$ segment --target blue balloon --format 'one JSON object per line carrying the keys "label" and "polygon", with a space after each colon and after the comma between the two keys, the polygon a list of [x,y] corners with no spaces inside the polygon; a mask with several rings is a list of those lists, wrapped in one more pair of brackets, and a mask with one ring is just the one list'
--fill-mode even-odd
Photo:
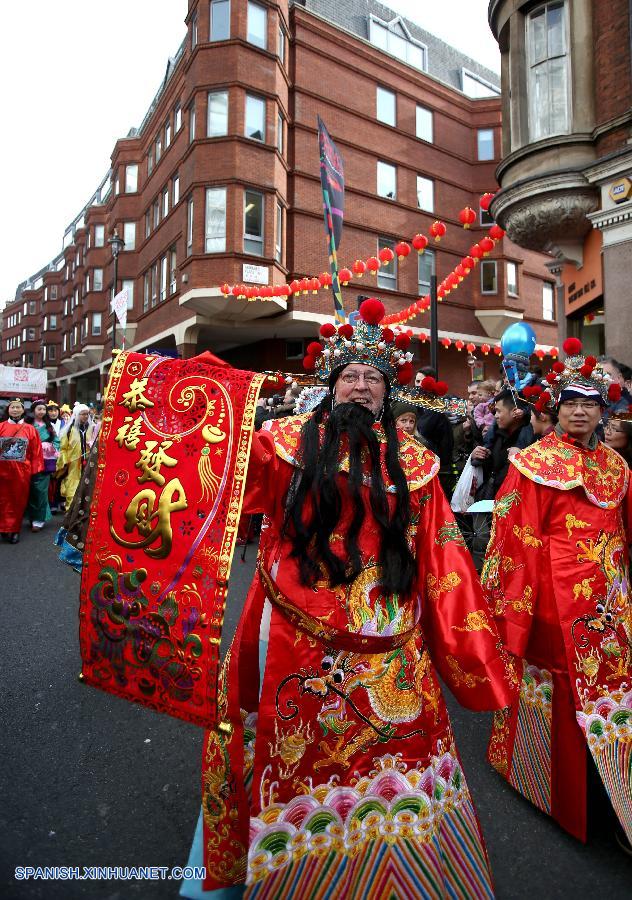
{"label": "blue balloon", "polygon": [[506,329],[501,338],[501,347],[502,351],[505,356],[512,353],[521,353],[529,355],[533,354],[536,344],[536,336],[532,327],[528,324],[524,322],[516,322]]}

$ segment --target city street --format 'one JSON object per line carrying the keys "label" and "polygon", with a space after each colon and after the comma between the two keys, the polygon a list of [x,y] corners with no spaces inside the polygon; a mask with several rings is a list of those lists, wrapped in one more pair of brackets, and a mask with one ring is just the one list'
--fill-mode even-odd
{"label": "city street", "polygon": [[[19,546],[0,545],[2,580],[2,686],[0,714],[3,785],[0,824],[2,831],[2,871],[0,893],[5,898],[93,898],[97,900],[175,898],[179,885],[172,881],[143,882],[105,881],[15,881],[15,866],[185,866],[199,809],[202,731],[191,725],[157,714],[81,685],[77,625],[79,576],[58,561],[53,541],[56,524],[53,520],[40,535],[23,530]],[[615,847],[609,826],[584,848],[515,794],[484,761],[491,716],[466,713],[451,703],[455,732],[488,845],[499,898],[578,898],[601,895],[611,900],[630,897],[632,862]],[[241,547],[234,558],[226,632],[232,632],[255,563],[255,546],[249,546],[245,564],[240,561]]]}

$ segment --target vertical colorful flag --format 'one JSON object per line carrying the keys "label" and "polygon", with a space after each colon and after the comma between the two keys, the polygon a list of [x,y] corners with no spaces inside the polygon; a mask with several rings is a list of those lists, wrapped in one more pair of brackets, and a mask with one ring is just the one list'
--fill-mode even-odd
{"label": "vertical colorful flag", "polygon": [[322,120],[318,116],[318,126],[320,161],[320,170],[325,228],[329,246],[329,260],[332,279],[332,291],[334,299],[334,309],[337,322],[341,325],[345,320],[345,315],[338,273],[337,252],[342,236],[344,209],[344,168],[342,159]]}

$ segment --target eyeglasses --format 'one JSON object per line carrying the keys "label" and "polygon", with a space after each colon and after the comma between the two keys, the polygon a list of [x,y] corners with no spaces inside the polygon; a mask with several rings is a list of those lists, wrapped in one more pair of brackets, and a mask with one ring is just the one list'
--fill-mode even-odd
{"label": "eyeglasses", "polygon": [[610,422],[605,423],[605,430],[614,433],[625,433],[623,429],[617,426]]}
{"label": "eyeglasses", "polygon": [[573,399],[574,400],[565,400],[560,404],[566,409],[583,409],[589,411],[595,411],[600,405],[597,401]]}
{"label": "eyeglasses", "polygon": [[383,377],[378,375],[351,372],[347,372],[340,375],[340,380],[344,383],[348,385],[356,384],[361,380],[370,387],[374,387],[383,383]]}

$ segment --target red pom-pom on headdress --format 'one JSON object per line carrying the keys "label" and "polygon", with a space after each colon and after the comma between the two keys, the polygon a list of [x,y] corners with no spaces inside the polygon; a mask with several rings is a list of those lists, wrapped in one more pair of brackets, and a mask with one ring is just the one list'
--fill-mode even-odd
{"label": "red pom-pom on headdress", "polygon": [[566,339],[563,344],[563,350],[567,355],[574,356],[580,353],[582,349],[582,344],[580,340],[576,338],[572,337]]}
{"label": "red pom-pom on headdress", "polygon": [[346,323],[339,327],[338,334],[345,339],[349,340],[353,335],[353,327],[350,323]]}
{"label": "red pom-pom on headdress", "polygon": [[327,322],[322,325],[320,329],[320,333],[322,337],[326,338],[332,337],[336,332],[335,326],[331,323]]}
{"label": "red pom-pom on headdress", "polygon": [[425,376],[421,382],[421,386],[422,390],[435,393],[436,389],[436,382],[433,376]]}
{"label": "red pom-pom on headdress", "polygon": [[585,359],[585,363],[593,368],[597,365],[597,360],[595,356],[593,355],[588,355]]}
{"label": "red pom-pom on headdress", "polygon": [[622,393],[622,389],[620,385],[616,383],[610,383],[608,390],[608,399],[612,402],[617,402],[621,399]]}
{"label": "red pom-pom on headdress", "polygon": [[552,400],[552,396],[549,391],[544,391],[540,394],[539,401],[540,402],[544,404],[548,403]]}
{"label": "red pom-pom on headdress", "polygon": [[314,372],[316,365],[316,359],[312,356],[308,355],[303,358],[303,367],[306,372]]}
{"label": "red pom-pom on headdress", "polygon": [[546,380],[549,384],[553,384],[556,382],[557,376],[555,372],[549,372],[546,376]]}
{"label": "red pom-pom on headdress", "polygon": [[401,333],[396,336],[395,340],[395,344],[397,348],[404,351],[408,349],[411,341],[410,336],[407,334]]}
{"label": "red pom-pom on headdress", "polygon": [[360,317],[369,325],[377,325],[383,318],[385,314],[385,308],[382,302],[376,298],[368,298],[362,302],[359,308]]}
{"label": "red pom-pom on headdress", "polygon": [[413,376],[413,368],[411,363],[406,363],[398,368],[397,375],[398,384],[404,385],[411,381]]}
{"label": "red pom-pom on headdress", "polygon": [[387,343],[393,342],[394,338],[394,332],[389,328],[387,327],[382,330],[382,339]]}
{"label": "red pom-pom on headdress", "polygon": [[555,362],[552,367],[553,371],[556,373],[560,374],[564,372],[564,364],[560,362]]}
{"label": "red pom-pom on headdress", "polygon": [[585,378],[589,378],[592,374],[594,367],[586,363],[580,367],[579,371],[581,375]]}
{"label": "red pom-pom on headdress", "polygon": [[318,342],[312,342],[307,346],[306,351],[307,355],[311,356],[316,357],[321,354],[323,350],[323,346]]}
{"label": "red pom-pom on headdress", "polygon": [[449,388],[448,384],[443,381],[437,381],[435,387],[436,392],[439,396],[443,396],[448,393]]}

